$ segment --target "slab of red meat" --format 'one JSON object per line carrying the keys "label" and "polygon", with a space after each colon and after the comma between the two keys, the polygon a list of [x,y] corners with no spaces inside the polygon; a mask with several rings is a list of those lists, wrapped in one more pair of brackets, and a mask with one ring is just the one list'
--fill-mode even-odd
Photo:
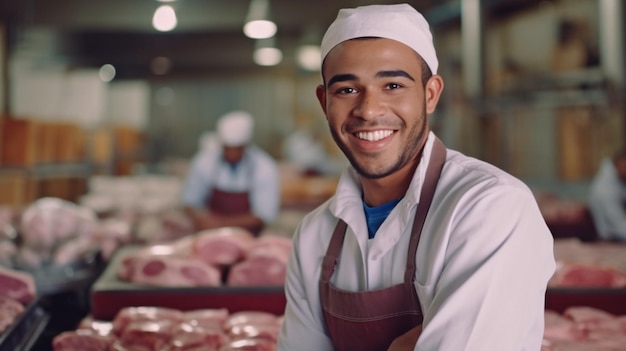
{"label": "slab of red meat", "polygon": [[240,340],[235,340],[228,343],[220,348],[219,351],[275,351],[277,348],[276,343],[265,339],[242,339]]}
{"label": "slab of red meat", "polygon": [[275,286],[284,284],[289,253],[285,246],[278,244],[268,244],[266,245],[258,246],[248,251],[247,255],[245,260],[236,264],[230,268],[227,279],[227,285],[236,286]]}
{"label": "slab of red meat", "polygon": [[620,272],[612,268],[591,265],[575,264],[564,264],[559,266],[549,283],[550,286],[561,287],[626,287],[626,274]]}
{"label": "slab of red meat", "polygon": [[0,334],[15,322],[16,318],[21,315],[24,311],[24,307],[21,303],[16,300],[6,297],[0,295]]}
{"label": "slab of red meat", "polygon": [[204,327],[218,326],[219,328],[223,328],[224,323],[225,323],[229,316],[229,311],[225,308],[221,308],[217,309],[200,309],[182,312],[184,313],[183,322],[193,325]]}
{"label": "slab of red meat", "polygon": [[545,318],[545,322],[544,339],[555,340],[583,340],[586,336],[585,332],[580,328],[579,328],[575,322],[553,311],[547,311],[544,312]]}
{"label": "slab of red meat", "polygon": [[248,231],[242,228],[230,227],[206,230],[196,233],[193,251],[194,256],[211,265],[227,266],[242,260],[249,249],[255,242],[254,236]]}
{"label": "slab of red meat", "polygon": [[239,324],[231,327],[228,331],[228,335],[231,340],[248,339],[252,338],[257,339],[266,339],[275,342],[277,342],[278,335],[281,327],[276,324]]}
{"label": "slab of red meat", "polygon": [[181,287],[208,286],[217,286],[221,285],[221,271],[214,267],[207,264],[202,261],[190,257],[160,256],[144,257],[140,256],[132,259],[132,263],[126,266],[133,270],[128,280],[134,283],[156,286]]}
{"label": "slab of red meat", "polygon": [[95,332],[100,335],[104,336],[113,335],[113,323],[110,321],[94,320],[92,316],[88,315],[80,321],[79,325],[78,325],[77,329],[82,329],[91,330]]}
{"label": "slab of red meat", "polygon": [[171,320],[154,320],[152,321],[133,321],[126,326],[118,339],[121,345],[127,348],[136,347],[144,347],[150,350],[160,350],[169,344],[172,338],[174,329],[179,323]]}
{"label": "slab of red meat", "polygon": [[115,339],[110,336],[103,336],[93,331],[84,329],[80,329],[73,331],[66,331],[61,333],[54,338],[52,343],[54,351],[75,351],[79,350],[84,351],[108,351]]}
{"label": "slab of red meat", "polygon": [[229,340],[227,336],[221,328],[219,327],[208,328],[195,326],[187,323],[182,323],[176,327],[172,334],[172,338],[167,346],[161,349],[161,351],[179,351],[202,350],[217,350]]}
{"label": "slab of red meat", "polygon": [[291,251],[292,245],[292,239],[287,237],[283,237],[278,235],[265,235],[256,239],[252,246],[248,250],[247,256],[254,255],[255,251],[268,247],[279,249],[282,249],[287,255]]}
{"label": "slab of red meat", "polygon": [[259,311],[240,311],[231,314],[224,324],[224,329],[229,330],[236,325],[279,325],[279,318],[275,315],[271,313],[267,312]]}
{"label": "slab of red meat", "polygon": [[18,301],[25,305],[32,301],[36,297],[36,292],[34,278],[28,273],[0,267],[0,296],[5,296]]}
{"label": "slab of red meat", "polygon": [[130,323],[138,321],[150,321],[167,320],[179,323],[183,320],[184,315],[182,311],[175,309],[160,307],[155,307],[142,306],[138,307],[128,307],[120,309],[112,321],[113,325],[113,330],[116,335],[121,335],[122,333]]}

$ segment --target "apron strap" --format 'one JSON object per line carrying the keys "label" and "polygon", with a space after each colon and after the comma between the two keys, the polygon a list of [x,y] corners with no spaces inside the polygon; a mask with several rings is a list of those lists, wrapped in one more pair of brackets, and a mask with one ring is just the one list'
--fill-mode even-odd
{"label": "apron strap", "polygon": [[412,229],[412,235],[409,243],[406,269],[405,274],[405,282],[412,282],[415,280],[416,264],[416,257],[417,249],[422,229],[431,204],[442,169],[446,159],[446,148],[439,138],[435,138],[431,158],[426,171],[424,182],[422,186],[419,201],[417,207]]}
{"label": "apron strap", "polygon": [[345,236],[347,225],[343,220],[339,219],[329,243],[326,255],[324,256],[321,275],[321,281],[329,281],[333,273],[338,261],[339,255],[340,254]]}

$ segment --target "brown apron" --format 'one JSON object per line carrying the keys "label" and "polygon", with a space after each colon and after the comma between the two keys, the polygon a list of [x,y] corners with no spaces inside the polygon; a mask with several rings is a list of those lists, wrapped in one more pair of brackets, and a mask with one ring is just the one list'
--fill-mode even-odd
{"label": "brown apron", "polygon": [[446,156],[446,149],[439,139],[435,139],[432,156],[428,166],[414,220],[408,253],[404,282],[390,287],[371,291],[353,292],[334,288],[330,282],[341,251],[347,225],[341,219],[336,226],[323,262],[320,283],[320,297],[326,325],[336,351],[386,351],[395,338],[422,324],[423,317],[419,300],[414,286],[416,253],[420,236]]}
{"label": "brown apron", "polygon": [[211,192],[211,196],[207,198],[207,206],[210,211],[221,214],[228,215],[232,215],[241,214],[249,212],[250,209],[249,192],[231,192],[223,191],[214,187]]}
{"label": "brown apron", "polygon": [[[206,205],[209,210],[216,213],[226,215],[236,215],[249,212],[251,207],[249,197],[249,192],[236,192],[224,191],[214,187],[211,191],[211,195],[206,198]],[[251,165],[248,165],[248,178],[250,182],[252,182],[253,176],[253,171]]]}

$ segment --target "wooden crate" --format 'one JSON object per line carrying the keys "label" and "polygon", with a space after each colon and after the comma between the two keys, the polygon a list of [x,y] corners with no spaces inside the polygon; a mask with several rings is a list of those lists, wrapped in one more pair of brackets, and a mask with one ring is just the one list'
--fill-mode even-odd
{"label": "wooden crate", "polygon": [[85,157],[85,138],[83,130],[77,125],[70,123],[64,123],[60,122],[53,125],[54,133],[54,158],[55,162],[75,163],[84,161]]}
{"label": "wooden crate", "polygon": [[36,191],[36,183],[22,171],[10,171],[4,170],[0,172],[0,205],[7,205],[13,207],[23,207],[29,204],[35,200],[37,196]]}
{"label": "wooden crate", "polygon": [[31,166],[40,161],[40,156],[41,148],[39,144],[43,128],[41,122],[27,119],[18,119],[10,117],[3,117],[0,139],[0,165],[11,167],[26,167]]}

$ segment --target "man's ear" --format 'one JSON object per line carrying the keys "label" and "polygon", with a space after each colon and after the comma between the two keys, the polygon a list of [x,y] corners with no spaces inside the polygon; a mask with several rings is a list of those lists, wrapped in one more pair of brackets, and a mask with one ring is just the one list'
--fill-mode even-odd
{"label": "man's ear", "polygon": [[425,87],[425,93],[426,111],[428,115],[434,112],[438,103],[440,97],[443,90],[444,86],[443,78],[439,75],[433,75],[428,81]]}
{"label": "man's ear", "polygon": [[324,85],[319,84],[316,88],[316,95],[321,107],[325,114],[326,110],[326,90],[324,86]]}

